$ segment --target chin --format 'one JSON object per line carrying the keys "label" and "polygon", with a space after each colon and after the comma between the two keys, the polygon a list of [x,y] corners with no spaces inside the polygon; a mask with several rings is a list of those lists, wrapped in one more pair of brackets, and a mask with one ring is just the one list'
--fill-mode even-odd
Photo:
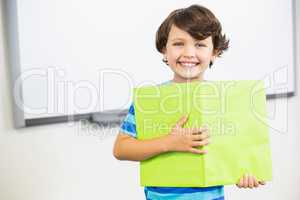
{"label": "chin", "polygon": [[191,80],[200,79],[201,78],[201,74],[193,75],[179,74],[176,75],[178,76],[182,79],[187,80]]}
{"label": "chin", "polygon": [[179,76],[186,79],[199,79],[201,77],[202,73],[203,72],[199,71],[197,72],[184,72],[178,73]]}

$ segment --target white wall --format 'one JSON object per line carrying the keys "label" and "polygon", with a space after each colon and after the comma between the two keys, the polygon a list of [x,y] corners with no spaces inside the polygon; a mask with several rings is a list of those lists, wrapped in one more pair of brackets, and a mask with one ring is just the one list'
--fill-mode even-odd
{"label": "white wall", "polygon": [[[21,60],[14,65],[14,73],[22,72],[23,81],[16,85],[16,91],[22,99],[18,101],[26,111],[19,113],[21,120],[16,123],[23,127],[24,119],[33,119],[102,111],[117,110],[124,110],[129,106],[133,87],[148,84],[155,84],[170,79],[172,74],[161,61],[161,56],[154,47],[156,29],[169,12],[175,8],[188,6],[199,1],[193,0],[142,2],[138,0],[125,1],[113,0],[104,2],[91,0],[80,1],[56,0],[47,1],[27,0],[7,0],[10,9],[11,39],[19,38],[19,43],[11,42],[13,58]],[[205,75],[207,80],[231,80],[262,79],[272,87],[267,87],[267,94],[294,92],[293,48],[291,8],[293,0],[245,0],[241,1],[231,0],[224,1],[212,0],[201,0],[202,4],[209,7],[221,20],[224,32],[230,39],[230,50],[220,59],[215,62],[213,70],[207,70]],[[287,84],[287,91],[278,90],[278,85]],[[111,85],[118,89],[118,93],[110,89]],[[274,77],[274,81],[270,83],[268,79]],[[278,38],[285,38],[285,40],[275,40]],[[260,48],[263,43],[265,48]]]}
{"label": "white wall", "polygon": [[[139,185],[139,178],[138,163],[116,161],[112,155],[112,147],[116,131],[115,129],[94,131],[92,126],[89,131],[83,124],[77,123],[73,125],[65,124],[59,124],[28,128],[16,130],[13,128],[12,113],[12,100],[9,89],[9,67],[7,61],[7,51],[3,31],[3,18],[0,14],[0,117],[0,200],[64,200],[68,199],[77,200],[87,199],[91,200],[108,199],[144,199],[143,189]],[[288,99],[287,117],[285,114],[286,99],[269,101],[268,106],[276,116],[270,126],[284,131],[287,121],[287,133],[281,133],[271,129],[271,137],[273,157],[273,166],[274,180],[263,187],[253,190],[241,190],[234,186],[225,188],[226,199],[233,200],[247,199],[300,200],[300,175],[299,171],[300,161],[298,140],[300,141],[299,127],[300,95]],[[296,74],[300,78],[300,69]],[[4,6],[1,0],[0,7]],[[299,86],[297,90],[299,95]]]}

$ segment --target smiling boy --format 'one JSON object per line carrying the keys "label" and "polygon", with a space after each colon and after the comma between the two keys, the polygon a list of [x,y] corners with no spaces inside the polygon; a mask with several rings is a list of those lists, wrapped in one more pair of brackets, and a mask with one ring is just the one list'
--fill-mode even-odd
{"label": "smiling boy", "polygon": [[[212,66],[216,58],[220,56],[228,47],[229,42],[222,33],[222,28],[220,23],[211,11],[202,6],[197,5],[193,5],[189,7],[175,10],[166,18],[159,28],[156,35],[156,48],[163,56],[163,60],[170,68],[174,73],[172,80],[168,82],[181,83],[199,81],[204,81],[204,73],[208,67]],[[185,152],[197,154],[203,154],[207,152],[198,148],[209,144],[209,134],[208,129],[201,127],[192,129],[182,128],[187,120],[187,116],[183,116],[174,126],[170,133],[159,138],[144,140],[137,140],[134,107],[130,106],[129,112],[120,129],[120,132],[116,139],[114,147],[114,155],[117,159],[121,160],[142,161],[166,152]],[[177,187],[145,187],[145,191],[146,199],[150,200],[159,199],[166,199],[219,200],[224,199],[224,191],[223,186],[205,187],[187,187],[183,188]],[[266,184],[262,181],[258,181],[254,176],[248,175],[244,175],[237,184],[238,187],[249,188],[257,187],[261,184]]]}

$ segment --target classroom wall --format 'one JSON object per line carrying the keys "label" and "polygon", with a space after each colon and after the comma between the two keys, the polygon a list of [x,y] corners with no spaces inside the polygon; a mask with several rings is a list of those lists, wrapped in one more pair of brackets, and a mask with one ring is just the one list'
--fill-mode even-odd
{"label": "classroom wall", "polygon": [[[7,57],[7,48],[5,43],[2,12],[3,0],[0,4],[0,92],[0,200],[64,200],[68,199],[77,200],[87,199],[91,200],[108,199],[144,199],[143,189],[139,185],[139,178],[138,163],[115,160],[112,154],[112,148],[117,129],[104,129],[78,122],[73,124],[66,123],[26,128],[17,130],[13,128],[12,101],[9,82],[10,72]],[[299,146],[298,141],[300,141],[299,126],[300,96],[298,87],[296,96],[289,99],[279,99],[268,101],[268,109],[276,116],[271,120],[271,145],[272,151],[274,180],[263,187],[253,190],[243,190],[233,186],[225,187],[226,199],[231,200],[249,199],[296,200],[300,199],[300,175],[299,171],[300,165]],[[297,70],[297,76],[300,77],[300,70]]]}

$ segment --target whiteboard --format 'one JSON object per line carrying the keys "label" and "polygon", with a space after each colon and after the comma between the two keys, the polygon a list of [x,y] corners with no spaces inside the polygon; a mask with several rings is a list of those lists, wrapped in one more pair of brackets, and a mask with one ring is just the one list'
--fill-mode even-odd
{"label": "whiteboard", "polygon": [[[131,103],[132,88],[150,84],[154,85],[172,79],[173,73],[162,61],[162,55],[155,50],[155,34],[159,26],[169,13],[175,9],[189,6],[193,4],[200,4],[210,9],[220,21],[223,27],[223,31],[230,40],[229,50],[223,54],[205,74],[205,80],[236,80],[263,79],[269,96],[293,95],[295,91],[295,62],[293,0],[245,0],[241,1],[229,0],[225,1],[209,0],[195,1],[189,0],[143,1],[133,0],[129,1],[113,0],[109,1],[77,0],[6,0],[11,64],[13,71],[13,91],[18,120],[47,119],[53,119],[57,122],[61,121],[59,117],[66,116],[88,116],[92,113],[124,113]],[[21,126],[27,124],[21,121]]]}

